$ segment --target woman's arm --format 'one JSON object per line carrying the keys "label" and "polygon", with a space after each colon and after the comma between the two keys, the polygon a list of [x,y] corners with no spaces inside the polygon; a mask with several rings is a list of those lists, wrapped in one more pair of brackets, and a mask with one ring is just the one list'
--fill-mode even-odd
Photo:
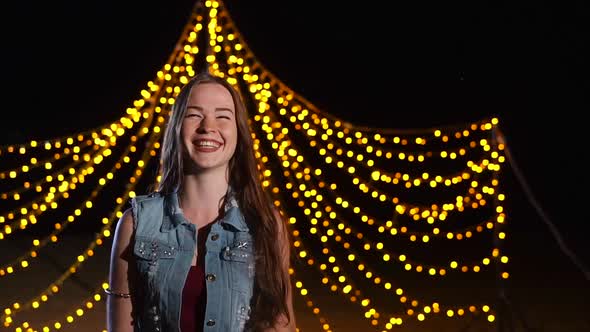
{"label": "woman's arm", "polygon": [[111,294],[107,295],[107,330],[110,332],[133,332],[133,322],[132,315],[133,307],[132,303],[133,299],[129,296],[125,296],[122,294],[130,294],[132,288],[131,284],[135,276],[134,264],[132,258],[132,238],[134,229],[133,224],[133,217],[131,209],[127,209],[120,218],[115,229],[110,259],[109,282]]}
{"label": "woman's arm", "polygon": [[[290,267],[290,238],[286,223],[278,210],[274,208],[275,218],[279,225],[278,229],[279,247],[283,261],[282,267],[287,275]],[[286,302],[290,318],[287,323],[287,318],[283,315],[278,318],[274,328],[272,328],[265,332],[296,332],[296,321],[293,308],[292,291],[292,286],[289,278],[288,280]]]}

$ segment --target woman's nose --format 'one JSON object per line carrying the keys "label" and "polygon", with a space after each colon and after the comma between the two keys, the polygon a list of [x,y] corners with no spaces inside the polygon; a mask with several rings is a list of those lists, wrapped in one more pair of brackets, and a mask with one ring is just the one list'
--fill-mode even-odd
{"label": "woman's nose", "polygon": [[197,126],[197,131],[202,132],[210,132],[215,130],[215,119],[211,117],[205,116],[201,121],[198,127]]}

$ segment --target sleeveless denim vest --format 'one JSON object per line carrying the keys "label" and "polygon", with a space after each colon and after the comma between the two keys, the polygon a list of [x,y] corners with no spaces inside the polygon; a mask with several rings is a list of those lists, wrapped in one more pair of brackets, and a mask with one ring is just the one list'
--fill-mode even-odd
{"label": "sleeveless denim vest", "polygon": [[[197,233],[196,227],[184,217],[179,206],[177,193],[166,194],[155,193],[148,195],[136,196],[131,201],[135,224],[135,241],[133,245],[133,251],[138,273],[138,278],[135,291],[137,295],[136,308],[134,315],[134,331],[179,332],[183,288],[190,268],[196,245]],[[204,326],[204,331],[227,332],[242,331],[250,313],[250,303],[253,292],[254,268],[254,251],[252,238],[249,229],[234,197],[230,196],[226,201],[224,216],[212,224],[206,243],[205,263],[206,293],[207,299]]]}

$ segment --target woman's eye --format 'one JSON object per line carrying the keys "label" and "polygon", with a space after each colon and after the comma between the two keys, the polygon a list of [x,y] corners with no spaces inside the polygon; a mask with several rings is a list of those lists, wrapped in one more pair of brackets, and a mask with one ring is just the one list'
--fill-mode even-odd
{"label": "woman's eye", "polygon": [[219,116],[217,118],[231,119],[230,118],[229,116]]}

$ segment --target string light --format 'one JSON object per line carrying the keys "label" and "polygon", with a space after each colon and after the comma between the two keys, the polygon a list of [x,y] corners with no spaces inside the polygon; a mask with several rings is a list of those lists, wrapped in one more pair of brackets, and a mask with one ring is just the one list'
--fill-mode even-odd
{"label": "string light", "polygon": [[[368,255],[377,255],[379,264],[394,264],[408,272],[451,278],[451,272],[479,273],[492,264],[499,266],[500,279],[510,277],[506,268],[509,258],[497,244],[506,237],[504,207],[505,195],[501,191],[499,173],[505,160],[503,145],[492,138],[499,121],[495,118],[462,125],[412,130],[361,127],[322,111],[284,84],[260,63],[251,51],[220,1],[207,1],[193,13],[168,60],[119,120],[92,130],[56,139],[0,147],[0,156],[27,160],[0,173],[0,179],[15,182],[14,189],[1,193],[0,198],[17,204],[28,192],[43,196],[29,204],[24,204],[0,216],[4,227],[0,234],[1,239],[40,220],[45,210],[63,208],[57,201],[74,196],[73,192],[93,175],[98,177],[94,190],[71,212],[43,239],[36,239],[28,252],[0,269],[0,276],[13,274],[17,268],[27,268],[43,246],[59,241],[59,234],[86,210],[94,207],[102,188],[115,179],[123,168],[133,168],[124,190],[116,196],[113,212],[102,220],[102,226],[89,246],[78,255],[67,271],[33,299],[17,302],[4,309],[1,319],[5,327],[16,326],[15,331],[34,329],[27,321],[18,323],[14,320],[19,312],[29,309],[37,310],[62,288],[63,283],[94,255],[94,249],[110,237],[113,223],[120,215],[127,198],[135,196],[135,188],[146,173],[145,169],[156,155],[165,121],[180,89],[200,68],[194,68],[198,54],[204,59],[208,70],[236,87],[252,108],[249,120],[263,187],[272,192],[276,206],[287,213],[292,240],[293,255],[304,268],[296,275],[292,266],[289,272],[298,294],[319,320],[322,330],[331,331],[332,327],[304,284],[311,269],[321,276],[319,283],[329,291],[340,295],[359,306],[359,313],[375,328],[390,330],[410,319],[424,321],[429,315],[441,313],[448,318],[464,317],[468,314],[484,314],[489,322],[495,322],[495,311],[487,303],[458,305],[412,296],[389,275],[382,274]],[[444,264],[413,258],[411,253],[390,248],[394,242],[377,239],[381,235],[395,237],[429,250],[435,250],[434,241],[461,241],[494,237],[494,246],[479,258],[447,258]],[[383,314],[388,308],[379,308],[375,300],[361,291],[363,285],[379,286],[398,300],[404,309],[400,312]],[[82,316],[102,299],[97,291],[63,319],[38,329],[45,331],[61,328]],[[124,138],[130,141],[109,170],[97,169],[115,155],[115,147]],[[418,192],[451,194],[451,198],[441,194],[435,201],[415,203],[411,197]],[[44,172],[44,178],[16,183],[34,172]],[[208,37],[206,50],[201,50],[198,40],[205,30]],[[392,212],[388,217],[374,215],[387,210]],[[134,134],[129,133],[136,124],[141,124]],[[142,151],[141,157],[134,159],[134,153]],[[371,204],[381,208],[370,211]],[[319,242],[320,250],[311,249]],[[100,288],[109,287],[104,281]]]}
{"label": "string light", "polygon": [[[104,218],[103,221],[104,226],[96,235],[95,239],[84,252],[77,256],[76,261],[69,267],[67,271],[63,274],[39,295],[30,300],[17,302],[10,308],[5,308],[2,318],[5,327],[9,326],[14,323],[14,318],[17,313],[23,310],[32,308],[37,309],[53,295],[60,291],[60,287],[64,281],[77,271],[81,265],[94,255],[94,247],[104,244],[104,238],[111,235],[110,230],[114,221],[122,216],[120,210],[127,201],[121,197],[132,197],[134,187],[143,173],[142,169],[147,166],[149,160],[157,155],[156,150],[160,145],[159,140],[162,132],[156,128],[164,121],[160,116],[150,130],[150,126],[155,118],[154,114],[161,112],[162,106],[169,108],[170,104],[174,102],[174,95],[180,90],[175,88],[165,89],[154,88],[150,81],[150,90],[155,91],[161,91],[170,95],[170,97],[157,100],[160,104],[145,112],[132,111],[135,120],[147,119],[148,121],[140,128],[138,134],[131,142],[139,142],[138,139],[147,134],[151,134],[146,142],[146,146],[151,148],[143,151],[143,155],[136,164],[136,168],[129,180],[127,184],[127,189],[115,200],[118,205],[113,211],[110,218]],[[125,163],[129,163],[131,160],[127,154],[123,153],[120,159]],[[138,150],[134,144],[130,144],[127,151],[134,152]],[[118,171],[123,165],[120,161],[115,164]],[[18,331],[29,324],[25,322],[17,328]],[[21,265],[29,266],[27,261],[20,260]],[[10,266],[5,269],[8,273],[12,272],[13,268]],[[83,314],[82,309],[75,311],[79,316]],[[71,323],[73,316],[69,315],[66,320]],[[34,245],[38,246],[42,243],[35,240]],[[56,235],[50,238],[55,242]],[[112,175],[106,178],[112,179],[115,176]],[[141,103],[136,103],[136,106],[141,106]],[[68,222],[73,222],[70,218]],[[46,325],[43,329],[48,329]],[[107,174],[115,173],[112,171]],[[58,227],[60,230],[64,227]],[[170,68],[165,66],[167,70]],[[105,180],[103,184],[107,184]]]}
{"label": "string light", "polygon": [[[95,238],[83,252],[76,257],[76,261],[59,277],[53,282],[43,291],[38,295],[16,308],[13,304],[13,308],[6,308],[2,311],[5,313],[0,319],[3,320],[4,326],[8,326],[17,312],[29,308],[38,309],[42,303],[47,302],[50,297],[58,293],[65,280],[78,271],[81,265],[85,263],[90,258],[94,256],[94,251],[96,247],[102,245],[105,237],[109,237],[111,233],[110,230],[114,221],[121,217],[121,210],[127,201],[118,197],[115,202],[118,204],[100,231],[96,234]],[[132,176],[122,197],[128,197],[130,193],[138,182],[134,180],[135,175]],[[142,173],[138,171],[143,169],[147,163],[143,162],[138,162],[133,174]],[[152,144],[159,139],[160,133],[153,132],[148,142]],[[150,156],[150,149],[145,149],[140,161],[147,160]]]}
{"label": "string light", "polygon": [[[24,269],[30,267],[30,259],[37,258],[40,250],[44,247],[49,244],[58,242],[59,234],[63,232],[70,224],[76,221],[79,216],[87,209],[93,206],[92,202],[109,182],[114,179],[117,171],[123,163],[129,163],[132,161],[131,157],[131,150],[137,151],[135,144],[129,144],[120,156],[118,160],[114,163],[110,170],[106,172],[106,176],[99,179],[98,183],[89,196],[86,202],[81,203],[79,207],[75,209],[75,213],[70,215],[60,223],[56,223],[52,232],[42,240],[34,239],[32,248],[26,253],[20,256],[16,259],[0,268],[0,276],[4,276],[16,272],[16,267],[20,267]],[[150,126],[150,120],[145,126]],[[106,217],[102,220],[109,220]]]}
{"label": "string light", "polygon": [[[271,121],[264,119],[263,123],[265,124],[261,125],[262,131],[268,133],[265,135],[261,135],[279,141],[278,137],[282,137],[280,132],[278,135],[274,135],[270,134],[269,128],[274,127],[265,125]],[[258,94],[261,90],[260,88],[260,84],[251,84],[249,92],[257,95],[254,99],[259,100],[262,93]],[[236,58],[228,57],[229,61],[228,62],[230,69],[228,69],[228,73],[230,72],[234,73],[239,71],[235,67],[231,67],[231,63],[237,63]],[[485,125],[475,126],[470,126],[471,130],[477,130],[478,128],[483,131],[492,129],[491,126]],[[470,135],[469,130],[457,132],[459,133],[453,136],[457,138]],[[479,173],[484,169],[484,164],[483,162],[479,164],[479,167],[475,167],[471,166],[471,170],[476,171]],[[448,137],[441,134],[439,130],[435,132],[435,137],[443,137],[442,140],[444,141],[448,141]],[[483,186],[484,193],[491,192],[486,188],[490,188],[498,184],[496,183],[492,182],[487,186]],[[266,108],[264,104],[259,107],[259,113],[264,113]],[[482,259],[482,264],[485,265],[489,264],[490,260],[489,258]],[[475,197],[481,196],[482,193],[471,191],[471,194]],[[469,146],[472,149],[479,146],[472,141],[471,141]],[[282,155],[277,153],[280,160],[282,156],[289,156],[289,153],[282,153]],[[416,316],[419,320],[423,320],[425,315],[420,314]],[[441,157],[445,158],[450,155],[452,159],[453,154],[441,154]],[[456,312],[465,313],[465,310],[461,308],[457,308]],[[292,162],[294,164],[298,162],[300,163],[306,158],[301,158],[301,160],[296,160]],[[459,154],[461,155],[466,155],[468,150],[469,149],[459,150],[462,151],[466,151]],[[481,225],[477,225],[476,229],[483,231],[483,227]],[[257,116],[254,118],[261,122],[263,118],[260,116]],[[451,237],[449,236],[446,238],[462,238],[463,236],[461,233],[461,236],[455,236]],[[423,144],[425,143],[425,140],[416,140],[416,142]],[[491,149],[485,147],[481,148],[485,151],[490,151]],[[499,170],[498,167],[493,166],[490,170]],[[449,309],[448,313],[455,312],[453,309]],[[247,78],[246,78],[244,74],[244,80],[250,83]],[[293,154],[294,160],[296,156],[297,158],[297,153]],[[231,47],[226,47],[225,49],[231,50]],[[276,127],[282,127],[279,123]],[[471,310],[471,312],[475,312],[478,310]],[[290,146],[291,142],[285,145]],[[486,144],[481,144],[480,146],[484,146]],[[492,191],[493,194],[498,191]],[[397,322],[394,318],[392,321]],[[257,156],[261,156],[260,152]],[[298,186],[290,186],[293,188]],[[300,195],[305,197],[305,194]],[[309,256],[306,253],[305,257]],[[394,144],[396,141],[394,138]],[[284,163],[280,165],[286,165]],[[490,223],[486,223],[487,226]],[[489,164],[488,162],[485,163]]]}

